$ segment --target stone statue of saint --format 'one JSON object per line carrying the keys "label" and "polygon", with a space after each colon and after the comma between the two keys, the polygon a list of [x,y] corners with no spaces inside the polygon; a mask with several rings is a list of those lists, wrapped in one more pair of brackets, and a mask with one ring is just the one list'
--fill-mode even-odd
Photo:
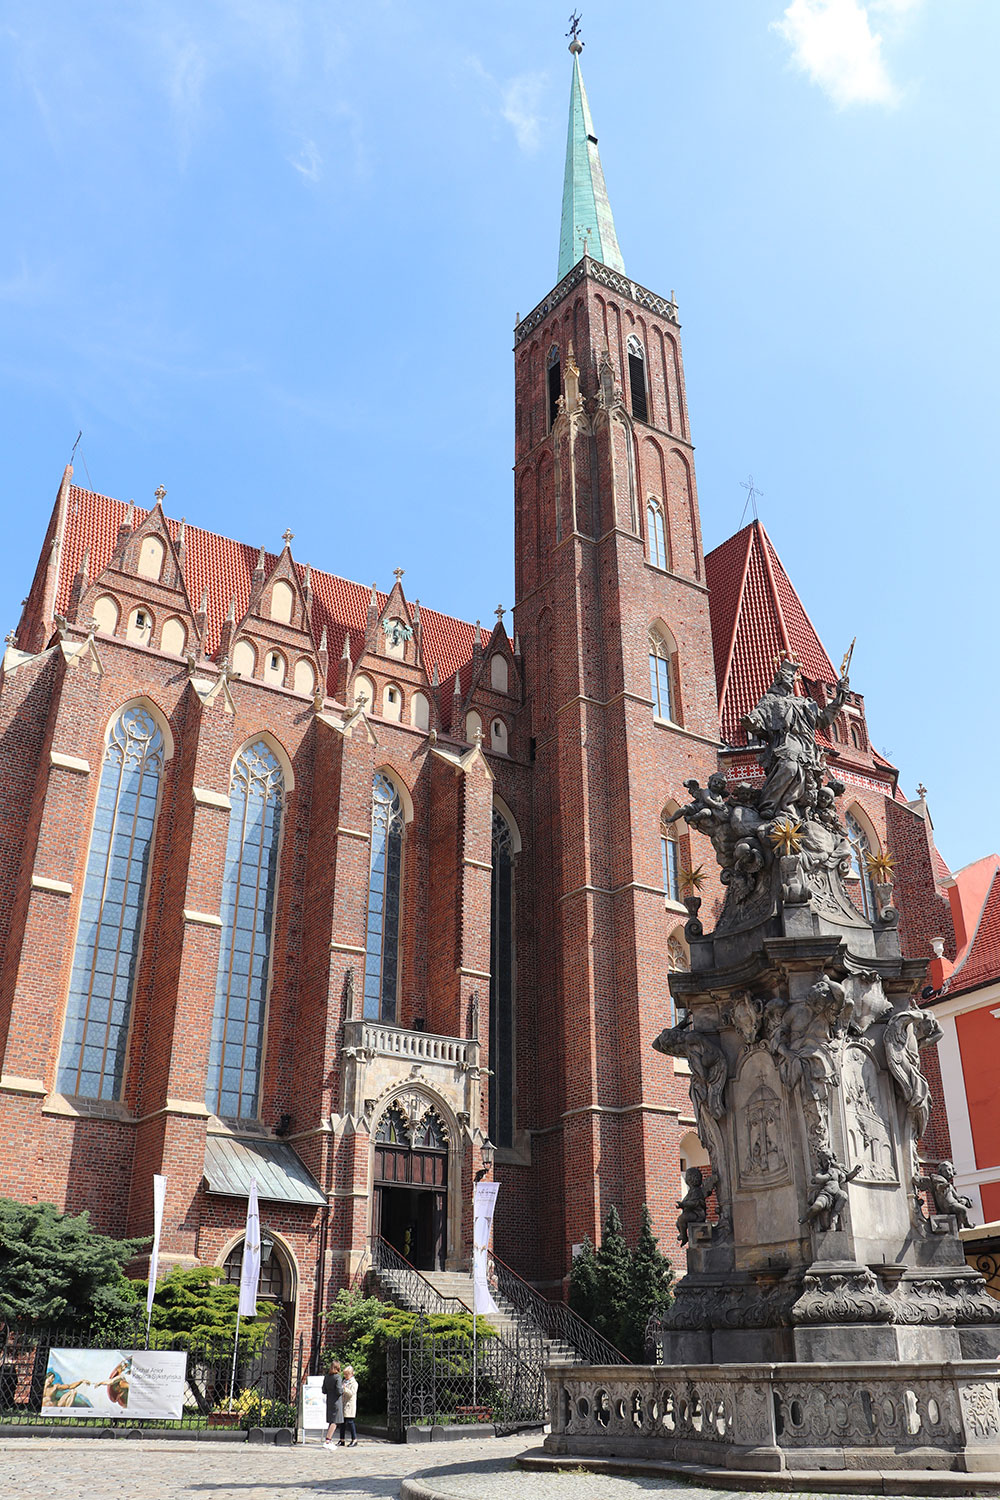
{"label": "stone statue of saint", "polygon": [[815,803],[817,791],[823,774],[823,757],[815,739],[816,729],[829,727],[847,699],[849,684],[847,677],[840,679],[834,698],[822,708],[809,695],[796,695],[795,686],[800,668],[798,662],[786,656],[779,664],[772,684],[753,710],[741,720],[743,727],[766,746],[762,757],[765,781],[758,800],[758,811],[762,819],[772,819],[785,812],[803,820]]}
{"label": "stone statue of saint", "polygon": [[927,1127],[931,1108],[931,1091],[920,1067],[919,1048],[940,1041],[943,1034],[933,1014],[928,1011],[922,1011],[911,1005],[909,1009],[895,1013],[887,1023],[884,1035],[885,1054],[889,1071],[912,1119],[915,1139],[922,1136]]}

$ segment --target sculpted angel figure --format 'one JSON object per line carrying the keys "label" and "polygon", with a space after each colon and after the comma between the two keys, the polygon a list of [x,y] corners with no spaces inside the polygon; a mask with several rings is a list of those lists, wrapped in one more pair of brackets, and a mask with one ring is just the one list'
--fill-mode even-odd
{"label": "sculpted angel figure", "polygon": [[684,1174],[685,1190],[684,1196],[676,1205],[681,1211],[677,1221],[678,1242],[682,1245],[688,1244],[690,1226],[707,1222],[707,1200],[716,1187],[716,1179],[713,1174],[704,1179],[700,1167],[687,1168]]}
{"label": "sculpted angel figure", "polygon": [[725,1055],[712,1035],[693,1026],[689,1015],[680,1024],[664,1029],[652,1043],[654,1049],[671,1056],[686,1058],[691,1069],[691,1096],[698,1120],[704,1112],[713,1120],[720,1120],[725,1112],[723,1095],[728,1076],[728,1064]]}
{"label": "sculpted angel figure", "polygon": [[810,1097],[826,1099],[826,1087],[839,1085],[839,1074],[835,1064],[833,1044],[850,1022],[853,1006],[842,985],[823,975],[802,998],[786,1004],[778,998],[769,1002],[765,1018],[781,1076],[787,1087],[801,1086]]}
{"label": "sculpted angel figure", "polygon": [[761,762],[766,773],[758,804],[759,815],[766,821],[786,812],[802,819],[815,801],[824,759],[815,739],[817,729],[829,727],[847,700],[850,680],[843,676],[831,701],[821,708],[810,696],[794,693],[801,664],[786,655],[780,662],[771,686],[752,711],[741,720],[742,726],[765,745]]}
{"label": "sculpted angel figure", "polygon": [[683,784],[691,796],[691,802],[670,815],[665,821],[671,823],[682,817],[690,823],[696,824],[704,812],[709,815],[708,822],[714,816],[726,819],[726,776],[721,773],[713,773],[708,779],[707,787],[702,788],[696,778],[686,780]]}
{"label": "sculpted angel figure", "polygon": [[938,1214],[954,1214],[960,1228],[972,1228],[968,1210],[972,1207],[972,1199],[958,1192],[955,1187],[955,1168],[951,1161],[946,1160],[938,1164],[936,1172],[929,1174],[929,1181]]}
{"label": "sculpted angel figure", "polygon": [[924,1132],[930,1118],[931,1095],[929,1086],[921,1071],[919,1057],[919,1048],[940,1041],[943,1034],[932,1012],[911,1008],[895,1013],[885,1026],[884,1043],[888,1068],[913,1124],[914,1134],[918,1139]]}
{"label": "sculpted angel figure", "polygon": [[842,1229],[843,1214],[848,1202],[845,1185],[859,1175],[862,1169],[860,1164],[850,1169],[846,1168],[830,1151],[820,1150],[817,1154],[817,1169],[811,1178],[812,1194],[807,1212],[800,1222],[809,1223],[815,1220],[822,1230]]}

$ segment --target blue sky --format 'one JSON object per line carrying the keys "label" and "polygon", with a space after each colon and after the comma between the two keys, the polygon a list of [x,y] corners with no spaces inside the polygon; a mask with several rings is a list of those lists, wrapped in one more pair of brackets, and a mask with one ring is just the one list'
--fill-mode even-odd
{"label": "blue sky", "polygon": [[[512,326],[555,282],[570,64],[565,41],[567,0],[337,4],[315,0],[8,1],[0,14],[0,464],[7,522],[0,568],[0,627],[15,623],[62,467],[80,427],[79,481],[146,505],[162,481],[170,513],[272,548],[290,525],[298,558],[386,588],[399,564],[410,596],[470,619],[512,602]],[[640,283],[678,296],[706,547],[739,528],[750,471],[763,493],[759,511],[834,660],[857,634],[851,684],[865,694],[874,741],[900,765],[906,791],[925,781],[942,851],[954,867],[1000,846],[999,815],[971,819],[967,781],[998,731],[992,617],[997,547],[998,145],[1000,9],[995,0],[605,0],[585,6],[583,66],[626,267]]]}

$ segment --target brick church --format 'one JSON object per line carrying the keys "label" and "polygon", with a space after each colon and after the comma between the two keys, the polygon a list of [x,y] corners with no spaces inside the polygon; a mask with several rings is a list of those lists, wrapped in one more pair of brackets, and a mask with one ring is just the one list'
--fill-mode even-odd
{"label": "brick church", "polygon": [[[292,1307],[305,1333],[339,1286],[359,1276],[378,1236],[424,1270],[469,1263],[472,1178],[485,1164],[500,1182],[495,1251],[548,1294],[559,1296],[573,1250],[616,1204],[632,1237],[646,1201],[664,1247],[672,1246],[681,1168],[702,1163],[683,1067],[649,1045],[671,1013],[669,970],[685,966],[690,873],[703,865],[702,916],[710,923],[721,904],[711,847],[674,815],[688,778],[759,776],[740,721],[768,685],[781,651],[801,661],[803,690],[827,702],[838,676],[764,528],[756,521],[704,555],[676,303],[630,279],[620,253],[575,44],[558,281],[515,330],[514,611],[487,630],[417,603],[398,572],[388,591],[348,581],[294,556],[290,533],[275,553],[166,515],[161,492],[150,510],[80,488],[66,469],[0,681],[0,1131],[0,1194],[90,1212],[96,1227],[119,1236],[151,1233],[153,1173],[167,1176],[161,1264],[239,1266],[250,1176],[257,1176],[268,1241],[264,1290]],[[863,908],[874,900],[866,856],[895,855],[904,942],[915,955],[955,943],[925,802],[903,798],[894,768],[871,747],[862,697],[854,693],[828,734],[828,760],[847,789],[841,806],[857,856],[853,892]]]}

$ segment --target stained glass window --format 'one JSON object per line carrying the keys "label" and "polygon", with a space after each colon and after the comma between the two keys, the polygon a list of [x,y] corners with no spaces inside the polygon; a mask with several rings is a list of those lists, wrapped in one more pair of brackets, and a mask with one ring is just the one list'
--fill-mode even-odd
{"label": "stained glass window", "polygon": [[876,905],[872,879],[866,863],[866,856],[871,854],[870,840],[857,819],[849,811],[845,818],[846,827],[852,850],[854,870],[859,880],[862,908],[869,921],[874,921],[876,913]]}
{"label": "stained glass window", "polygon": [[665,812],[661,817],[661,848],[664,890],[668,898],[676,902],[681,901],[680,882],[680,849],[679,840],[675,825],[667,821],[667,816]]}
{"label": "stained glass window", "polygon": [[662,508],[658,501],[651,498],[647,503],[648,547],[649,560],[657,567],[666,569],[667,565],[667,555],[664,516]]}
{"label": "stained glass window", "polygon": [[91,1099],[113,1099],[121,1096],[128,1031],[159,786],[164,762],[164,737],[152,716],[137,705],[124,708],[111,724],[103,762],[81,906],[57,1084],[63,1093]]}
{"label": "stained glass window", "polygon": [[496,1146],[506,1147],[513,1145],[513,1076],[514,1066],[513,1005],[514,955],[513,948],[513,842],[510,826],[500,812],[494,809],[492,823],[492,863],[491,964],[489,1029],[489,1064],[493,1074],[489,1088],[489,1136]]}
{"label": "stained glass window", "polygon": [[672,665],[670,648],[658,630],[652,630],[649,636],[650,689],[655,717],[668,720],[674,720],[672,696],[671,669]]}
{"label": "stained glass window", "polygon": [[231,809],[225,861],[221,917],[223,924],[209,1060],[207,1107],[218,1115],[230,1118],[257,1117],[264,1033],[284,778],[279,762],[266,742],[261,740],[241,750],[234,765],[230,789]]}
{"label": "stained glass window", "polygon": [[363,1014],[367,1018],[394,1022],[396,1017],[399,958],[402,853],[404,822],[402,803],[397,789],[384,773],[377,772],[373,784],[371,857],[368,900]]}

